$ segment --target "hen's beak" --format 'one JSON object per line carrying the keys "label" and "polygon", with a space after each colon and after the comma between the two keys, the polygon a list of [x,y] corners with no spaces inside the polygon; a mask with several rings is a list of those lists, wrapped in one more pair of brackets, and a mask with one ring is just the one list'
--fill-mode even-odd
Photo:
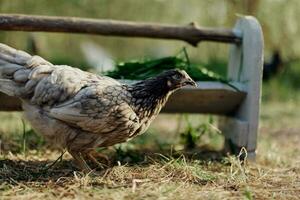
{"label": "hen's beak", "polygon": [[185,85],[190,85],[194,87],[197,87],[197,85],[195,81],[190,78],[189,78],[185,81]]}
{"label": "hen's beak", "polygon": [[183,85],[182,83],[183,86],[188,85],[195,87],[197,87],[197,85],[195,81],[183,70],[181,70],[181,73],[185,75],[184,79],[183,80]]}

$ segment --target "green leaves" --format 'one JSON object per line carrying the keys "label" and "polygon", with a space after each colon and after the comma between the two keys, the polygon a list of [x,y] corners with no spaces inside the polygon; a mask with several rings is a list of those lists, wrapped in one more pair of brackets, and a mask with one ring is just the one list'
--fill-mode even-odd
{"label": "green leaves", "polygon": [[[182,132],[180,134],[180,143],[184,145],[185,149],[192,149],[196,148],[198,143],[202,141],[202,145],[205,145],[205,143],[209,144],[210,143],[214,146],[219,146],[219,140],[221,135],[221,131],[216,127],[212,116],[209,116],[208,121],[197,125],[193,125],[188,115],[183,115],[186,123],[186,129]],[[205,141],[202,137],[206,135],[206,140],[209,138],[209,142]]]}
{"label": "green leaves", "polygon": [[191,64],[187,53],[184,47],[176,56],[172,56],[155,59],[151,59],[135,60],[127,62],[121,62],[116,65],[116,70],[107,72],[106,75],[118,79],[126,79],[139,80],[146,79],[150,77],[154,76],[166,70],[177,68],[178,69],[184,70],[196,81],[214,81],[227,82],[227,80],[216,73],[209,70],[203,66],[198,64]]}

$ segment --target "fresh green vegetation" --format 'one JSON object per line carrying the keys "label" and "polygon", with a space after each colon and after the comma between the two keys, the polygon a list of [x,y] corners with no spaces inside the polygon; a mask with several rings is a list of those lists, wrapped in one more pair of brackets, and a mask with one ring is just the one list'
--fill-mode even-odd
{"label": "fresh green vegetation", "polygon": [[184,47],[177,56],[172,56],[155,59],[146,59],[127,62],[121,62],[116,65],[116,69],[107,73],[108,76],[118,79],[122,79],[141,80],[149,78],[154,76],[160,73],[165,70],[174,69],[174,68],[184,70],[196,81],[217,81],[226,82],[225,78],[214,72],[209,70],[200,64],[191,64],[189,58],[188,53]]}
{"label": "fresh green vegetation", "polygon": [[181,144],[183,144],[185,148],[185,149],[189,150],[194,149],[198,146],[204,146],[208,144],[210,148],[215,149],[221,149],[223,146],[223,139],[224,139],[220,130],[216,127],[216,123],[214,122],[214,118],[211,116],[207,117],[207,122],[199,123],[196,126],[192,124],[191,119],[189,119],[193,117],[187,115],[183,115],[185,118],[186,124],[185,128],[180,134]]}
{"label": "fresh green vegetation", "polygon": [[[221,62],[215,61],[208,64],[200,63],[202,64],[191,63],[187,52],[184,47],[177,56],[171,56],[160,58],[137,60],[126,62],[120,62],[116,65],[114,70],[106,72],[105,75],[109,76],[116,79],[142,80],[155,76],[162,72],[166,70],[173,69],[177,69],[184,70],[190,75],[193,80],[198,81],[215,81],[224,83],[238,90],[234,85],[230,84],[230,80],[226,78],[226,62]],[[223,74],[221,75],[209,69],[219,69],[215,71],[219,71]]]}

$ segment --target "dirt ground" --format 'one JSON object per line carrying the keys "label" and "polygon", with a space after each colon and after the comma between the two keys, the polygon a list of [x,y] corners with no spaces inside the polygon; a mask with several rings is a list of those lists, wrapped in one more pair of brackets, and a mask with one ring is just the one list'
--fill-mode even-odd
{"label": "dirt ground", "polygon": [[[235,156],[225,156],[218,152],[198,150],[185,151],[176,149],[176,145],[163,144],[159,145],[148,145],[158,138],[164,140],[176,137],[172,130],[163,135],[164,129],[163,120],[168,119],[168,116],[161,116],[154,125],[155,129],[142,139],[136,139],[126,146],[125,151],[120,148],[113,148],[106,150],[111,159],[112,165],[98,170],[93,174],[86,175],[77,170],[70,157],[67,153],[63,155],[63,159],[59,161],[53,166],[49,166],[62,154],[58,151],[49,149],[42,141],[36,142],[39,138],[34,137],[27,139],[36,141],[32,148],[26,140],[27,146],[22,144],[22,125],[19,114],[1,114],[0,136],[0,199],[119,199],[235,199],[300,199],[300,111],[299,104],[295,102],[288,102],[284,103],[264,103],[262,108],[260,132],[258,141],[257,162],[240,162]],[[171,125],[176,127],[176,119]]]}

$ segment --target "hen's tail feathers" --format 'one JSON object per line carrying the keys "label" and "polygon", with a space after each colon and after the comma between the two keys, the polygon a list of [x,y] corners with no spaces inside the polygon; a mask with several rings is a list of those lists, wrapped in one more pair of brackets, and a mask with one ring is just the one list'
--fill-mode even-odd
{"label": "hen's tail feathers", "polygon": [[[17,50],[4,44],[0,44],[0,92],[6,93],[7,95],[20,97],[29,93],[36,81],[34,77],[38,75],[43,71],[47,71],[52,64],[38,56],[32,56],[27,53],[23,51]],[[48,67],[41,67],[46,64]]]}
{"label": "hen's tail feathers", "polygon": [[10,64],[25,65],[26,63],[32,56],[27,53],[23,51],[17,50],[4,44],[1,44],[0,42],[0,61],[1,65],[4,64]]}

